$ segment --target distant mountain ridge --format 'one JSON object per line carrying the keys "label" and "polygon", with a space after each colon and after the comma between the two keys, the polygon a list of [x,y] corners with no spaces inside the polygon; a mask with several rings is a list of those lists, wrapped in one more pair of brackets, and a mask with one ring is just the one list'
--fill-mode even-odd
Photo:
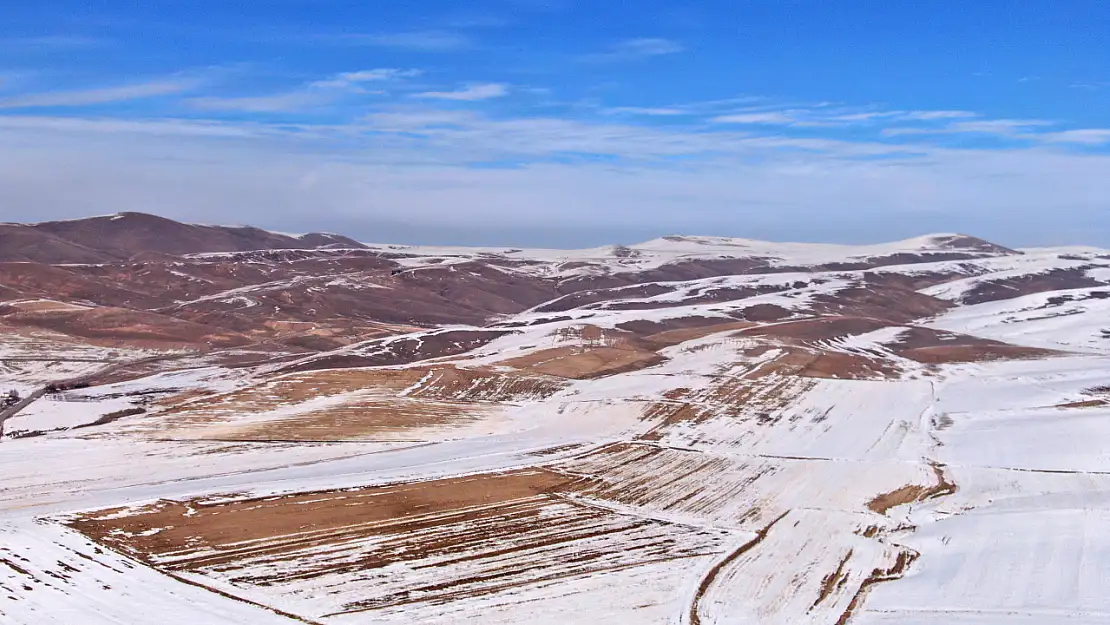
{"label": "distant mountain ridge", "polygon": [[0,262],[38,262],[54,264],[74,264],[116,262],[149,255],[176,255],[282,249],[361,248],[362,244],[352,239],[333,234],[313,233],[297,236],[276,233],[252,227],[218,226],[187,224],[145,213],[125,212],[114,215],[27,224],[0,224]]}

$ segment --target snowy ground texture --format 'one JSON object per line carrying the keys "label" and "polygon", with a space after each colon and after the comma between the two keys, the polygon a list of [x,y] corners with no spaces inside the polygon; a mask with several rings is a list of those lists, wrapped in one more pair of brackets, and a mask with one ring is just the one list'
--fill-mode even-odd
{"label": "snowy ground texture", "polygon": [[[927,257],[952,251],[959,237],[938,236],[861,249],[677,236],[627,248],[574,251],[383,247],[411,270],[489,257],[531,261],[504,271],[545,273],[556,279],[631,274],[692,260],[767,258],[763,272],[615,287],[490,321],[507,332],[464,353],[429,354],[397,366],[313,368],[322,359],[386,353],[398,345],[430,345],[441,331],[433,329],[361,343],[297,360],[231,369],[166,359],[162,372],[44,395],[5,422],[0,458],[0,624],[511,623],[982,625],[1110,622],[1110,304],[1110,254],[1085,248],[1013,251],[985,247],[956,259]],[[21,393],[152,354],[12,335],[0,345],[2,383]],[[870,270],[856,265],[877,256],[896,259]]]}

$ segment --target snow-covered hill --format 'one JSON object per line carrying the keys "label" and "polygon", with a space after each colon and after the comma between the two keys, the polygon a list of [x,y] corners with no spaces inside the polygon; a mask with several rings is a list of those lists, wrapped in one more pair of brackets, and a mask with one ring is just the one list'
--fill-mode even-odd
{"label": "snow-covered hill", "polygon": [[0,621],[16,623],[476,623],[787,624],[1110,623],[1108,539],[1101,530],[1110,519],[1110,320],[1110,252],[1087,248],[1011,250],[963,235],[934,235],[875,246],[788,244],[705,237],[668,237],[636,245],[576,251],[368,245],[364,248],[222,250],[76,265],[62,261],[0,265],[0,391],[15,390],[21,400],[0,411]]}

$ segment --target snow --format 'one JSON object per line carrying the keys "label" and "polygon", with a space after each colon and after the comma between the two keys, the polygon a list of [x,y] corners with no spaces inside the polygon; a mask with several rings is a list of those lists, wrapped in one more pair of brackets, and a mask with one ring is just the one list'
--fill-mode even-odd
{"label": "snow", "polygon": [[[556,381],[555,390],[496,403],[459,394],[434,401],[421,396],[437,379],[429,370],[396,387],[315,394],[295,403],[243,403],[203,416],[195,403],[90,429],[73,429],[148,396],[163,397],[174,391],[210,391],[218,404],[242,389],[281,380],[273,366],[235,372],[215,367],[182,369],[41,399],[6,424],[8,430],[55,430],[43,436],[0,441],[0,623],[289,623],[259,603],[321,623],[692,623],[836,623],[854,605],[851,623],[979,624],[1073,622],[1110,624],[1110,534],[1110,405],[1101,404],[1110,374],[1106,289],[1088,287],[955,307],[927,322],[928,327],[1067,352],[1037,360],[926,366],[896,358],[890,350],[911,326],[901,325],[811,344],[775,343],[723,331],[659,350],[661,364],[597,379]],[[277,552],[261,550],[171,576],[158,571],[190,558],[186,550],[159,557],[149,567],[91,543],[59,523],[84,510],[111,510],[118,520],[159,499],[219,501],[482,476],[538,467],[564,477],[574,487],[529,498],[526,528],[494,540],[489,530],[509,517],[478,521],[468,516],[485,504],[416,528],[411,535],[354,535]],[[501,320],[519,324],[565,316],[567,320],[520,328],[474,351],[436,362],[503,373],[506,359],[544,349],[585,344],[569,328],[704,316],[736,321],[730,314],[762,302],[808,316],[816,299],[861,284],[863,271],[747,275],[661,283],[664,294],[620,301],[665,307],[629,311],[605,302],[561,313],[524,312]],[[777,244],[707,237],[671,237],[627,247],[575,251],[377,247],[415,269],[491,256],[537,263],[500,269],[569,278],[595,273],[639,271],[689,259],[766,257],[773,266],[809,266],[904,253],[953,252],[942,235],[876,246]],[[214,441],[245,428],[378,401],[417,410],[448,407],[465,425],[416,427],[328,443]],[[1110,277],[1096,250],[1066,248],[883,268],[882,272],[959,277],[921,292],[956,303],[979,283],[1082,266],[1095,280]],[[24,388],[124,358],[107,350],[38,337],[0,342],[4,381]],[[797,361],[818,350],[872,356],[896,365],[894,373],[873,379],[822,379],[797,376]],[[782,289],[730,302],[687,303],[715,288]],[[367,352],[461,327],[442,328],[355,344],[335,353]],[[283,280],[195,299],[247,304],[259,292],[293,285]],[[363,562],[385,551],[396,559],[387,566],[344,567],[300,576],[308,567]],[[418,554],[401,538],[423,544],[446,535],[454,552]],[[349,609],[360,600],[387,597],[418,599],[362,612]],[[865,579],[917,555],[903,573],[865,587]],[[332,275],[322,287],[379,288],[358,278]],[[44,351],[90,362],[11,360]],[[463,586],[489,590],[468,596],[436,593]],[[136,535],[157,536],[169,528],[157,526]],[[483,583],[503,578],[506,587],[484,588]]]}
{"label": "snow", "polygon": [[82,401],[61,401],[43,398],[34,402],[5,424],[5,436],[14,436],[68,429],[93,423],[102,416],[135,407],[132,403],[125,399],[86,402]]}
{"label": "snow", "polygon": [[1091,268],[1091,261],[1072,257],[1062,257],[1057,254],[1049,253],[976,260],[972,266],[976,267],[982,274],[945,283],[919,290],[921,293],[952,301],[957,301],[983,283],[1043,274],[1053,271],[1083,268],[1087,276],[1097,280],[1100,275],[1110,276],[1110,266]]}
{"label": "snow", "polygon": [[[774,267],[813,266],[836,262],[853,262],[897,254],[946,253],[964,253],[979,257],[998,256],[993,252],[979,252],[946,246],[957,234],[933,234],[891,243],[852,246],[828,244],[768,242],[737,238],[680,236],[666,237],[628,246],[608,246],[581,250],[521,249],[477,247],[405,246],[364,243],[369,248],[395,257],[394,261],[407,268],[483,259],[502,259],[510,261],[530,261],[527,265],[510,267],[513,271],[565,278],[578,276],[645,271],[681,261],[748,258],[765,259]],[[586,266],[562,267],[571,264],[590,263]]]}
{"label": "snow", "polygon": [[271,611],[179,582],[137,562],[98,547],[77,533],[54,524],[21,521],[0,523],[0,591],[0,622],[42,625],[98,625],[184,623],[199,625],[228,625],[238,623],[265,625],[287,625],[290,620]]}
{"label": "snow", "polygon": [[983,337],[1021,345],[1050,349],[1094,353],[1110,353],[1110,322],[1106,321],[1110,310],[1110,287],[1093,287],[1032,294],[1016,298],[959,307],[941,315],[926,325],[930,327]]}
{"label": "snow", "polygon": [[966,365],[947,369],[937,385],[938,409],[951,424],[936,433],[941,445],[939,452],[960,489],[956,494],[920,508],[913,516],[920,529],[903,539],[923,556],[905,578],[875,587],[858,622],[867,624],[914,623],[923,625],[1069,622],[1110,623],[1110,597],[1102,589],[1102,580],[1110,578],[1110,538],[1103,529],[1110,523],[1110,455],[1105,451],[1110,415],[1106,409],[1051,407],[1074,399],[1084,390],[1105,379],[1110,361],[1090,356],[1036,361]]}

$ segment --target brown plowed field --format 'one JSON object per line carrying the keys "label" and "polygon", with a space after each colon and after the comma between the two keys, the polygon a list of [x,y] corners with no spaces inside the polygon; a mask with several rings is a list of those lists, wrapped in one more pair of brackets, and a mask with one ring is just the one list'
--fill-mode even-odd
{"label": "brown plowed field", "polygon": [[[190,574],[192,580],[209,580],[225,591],[260,603],[279,597],[295,605],[291,612],[310,618],[397,608],[424,602],[441,603],[511,590],[520,586],[629,568],[657,562],[720,553],[728,534],[620,514],[568,500],[557,491],[572,490],[575,479],[544,470],[521,470],[370,488],[207,503],[200,501],[161,501],[139,509],[116,509],[81,515],[68,521],[68,525],[97,541],[173,574]],[[297,589],[312,583],[334,608],[321,608],[317,602],[297,607]]]}

